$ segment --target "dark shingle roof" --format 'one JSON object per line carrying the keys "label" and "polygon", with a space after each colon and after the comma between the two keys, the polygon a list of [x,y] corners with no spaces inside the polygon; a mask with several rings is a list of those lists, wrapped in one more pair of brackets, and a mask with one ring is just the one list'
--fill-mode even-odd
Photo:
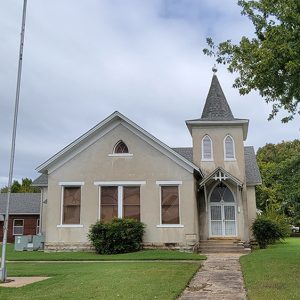
{"label": "dark shingle roof", "polygon": [[193,151],[191,147],[181,147],[177,148],[172,148],[172,149],[185,158],[190,161],[193,162]]}
{"label": "dark shingle roof", "polygon": [[[245,168],[246,178],[246,184],[249,185],[256,185],[261,184],[262,180],[261,179],[260,172],[257,164],[255,152],[253,147],[251,146],[247,146],[245,147],[244,148]],[[189,160],[192,161],[193,157],[193,151],[191,147],[182,147],[180,148],[171,148],[176,152],[184,157]]]}
{"label": "dark shingle roof", "polygon": [[[11,193],[9,212],[9,214],[39,214],[40,212],[40,208],[41,194],[39,193]],[[0,214],[4,214],[6,209],[7,197],[7,193],[0,193]]]}
{"label": "dark shingle roof", "polygon": [[201,120],[218,121],[229,121],[234,120],[234,117],[229,106],[229,105],[223,92],[220,84],[216,75],[214,73],[212,80],[208,95],[206,99],[205,105],[202,113]]}
{"label": "dark shingle roof", "polygon": [[245,147],[244,147],[245,167],[246,177],[247,181],[247,185],[255,185],[260,184],[263,182],[262,181],[259,169],[257,164],[255,152],[253,147],[251,146],[247,146]]}
{"label": "dark shingle roof", "polygon": [[48,175],[44,174],[42,174],[32,182],[32,186],[37,186],[39,187],[48,186]]}

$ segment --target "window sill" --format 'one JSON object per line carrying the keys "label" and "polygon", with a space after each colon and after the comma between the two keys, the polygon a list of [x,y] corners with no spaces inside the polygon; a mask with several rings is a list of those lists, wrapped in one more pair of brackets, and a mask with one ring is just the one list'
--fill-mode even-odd
{"label": "window sill", "polygon": [[157,228],[184,228],[184,225],[180,224],[159,224],[161,225],[156,225]]}
{"label": "window sill", "polygon": [[212,159],[203,159],[202,157],[201,161],[204,162],[214,162],[214,160]]}
{"label": "window sill", "polygon": [[56,226],[58,227],[56,228],[81,228],[85,227],[81,224],[61,224]]}
{"label": "window sill", "polygon": [[224,161],[229,161],[233,162],[237,160],[234,158],[225,158]]}
{"label": "window sill", "polygon": [[118,154],[116,153],[114,154],[108,154],[109,157],[132,157],[133,155],[134,154],[126,153],[122,153]]}

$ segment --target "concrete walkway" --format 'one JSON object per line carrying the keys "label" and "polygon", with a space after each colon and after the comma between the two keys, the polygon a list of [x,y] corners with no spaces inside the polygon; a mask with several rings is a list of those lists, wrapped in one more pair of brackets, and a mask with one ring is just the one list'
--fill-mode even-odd
{"label": "concrete walkway", "polygon": [[247,299],[244,287],[243,278],[239,261],[240,256],[245,254],[233,253],[215,253],[213,254],[206,254],[208,259],[204,263],[203,267],[199,270],[183,293],[179,298],[181,300],[210,299],[219,300],[219,299],[226,300],[243,300]]}

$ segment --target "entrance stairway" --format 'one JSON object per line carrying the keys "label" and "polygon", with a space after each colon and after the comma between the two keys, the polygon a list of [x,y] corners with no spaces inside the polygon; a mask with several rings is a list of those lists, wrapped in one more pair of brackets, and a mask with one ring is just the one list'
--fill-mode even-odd
{"label": "entrance stairway", "polygon": [[246,253],[244,254],[251,252],[251,248],[245,248],[244,244],[245,243],[237,239],[210,239],[208,240],[201,240],[199,243],[197,248],[198,252],[207,253]]}

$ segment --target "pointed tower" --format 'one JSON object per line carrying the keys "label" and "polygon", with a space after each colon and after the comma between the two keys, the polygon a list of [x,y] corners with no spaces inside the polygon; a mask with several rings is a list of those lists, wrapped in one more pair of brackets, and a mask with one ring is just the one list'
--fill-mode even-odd
{"label": "pointed tower", "polygon": [[204,106],[201,118],[186,121],[186,124],[192,136],[193,142],[193,159],[194,163],[200,166],[204,174],[208,174],[217,168],[221,167],[243,182],[245,178],[244,146],[243,142],[247,136],[249,119],[240,119],[234,118],[233,114],[227,101],[216,74],[216,69],[212,68],[214,72],[210,87]]}

